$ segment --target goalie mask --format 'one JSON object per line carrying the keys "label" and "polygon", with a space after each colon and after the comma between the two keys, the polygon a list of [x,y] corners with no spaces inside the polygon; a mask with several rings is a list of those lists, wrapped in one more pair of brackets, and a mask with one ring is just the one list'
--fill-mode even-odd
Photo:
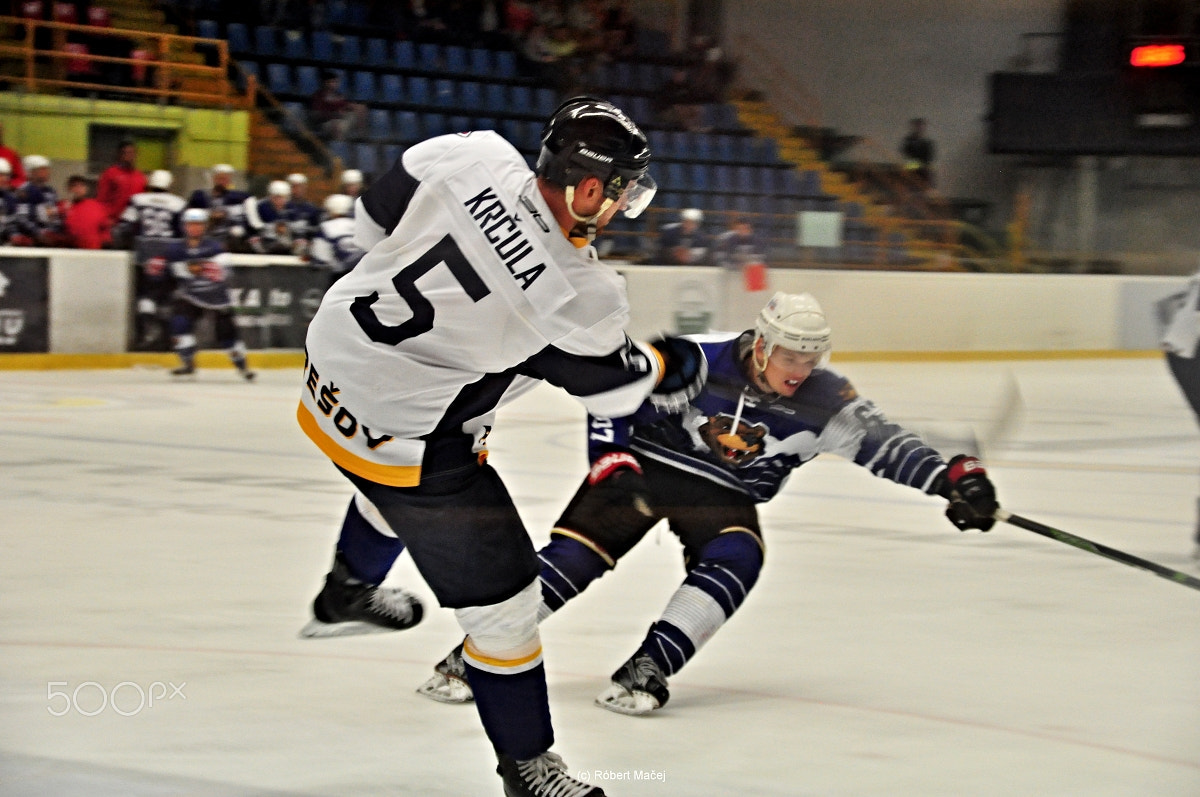
{"label": "goalie mask", "polygon": [[[568,194],[567,208],[571,207],[574,188],[584,177],[593,176],[602,181],[605,203],[597,217],[619,200],[624,203],[624,216],[634,218],[641,214],[653,198],[657,186],[647,172],[650,161],[650,148],[645,134],[625,113],[611,103],[595,97],[579,96],[566,101],[554,112],[542,131],[542,146],[535,170],[538,176],[564,188]],[[578,218],[572,208],[571,213],[579,222],[590,222],[594,219]]]}
{"label": "goalie mask", "polygon": [[831,347],[831,331],[823,311],[818,302],[809,293],[791,294],[779,292],[774,295],[760,313],[756,323],[756,333],[764,342],[764,362],[777,346],[793,351],[822,355],[818,365],[822,366],[826,364]]}

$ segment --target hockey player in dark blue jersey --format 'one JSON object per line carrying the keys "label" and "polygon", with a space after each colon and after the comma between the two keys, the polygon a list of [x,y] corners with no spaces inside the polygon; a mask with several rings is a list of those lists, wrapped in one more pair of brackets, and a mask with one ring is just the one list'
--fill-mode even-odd
{"label": "hockey player in dark blue jersey", "polygon": [[198,346],[194,331],[195,322],[207,312],[214,315],[217,344],[227,350],[231,360],[243,378],[250,382],[256,375],[247,367],[246,350],[236,327],[227,280],[229,269],[228,256],[223,245],[215,239],[205,236],[208,220],[207,210],[192,208],[184,211],[182,221],[185,237],[168,248],[161,257],[163,278],[170,280],[174,287],[171,326],[175,351],[181,359],[181,366],[171,372],[176,377],[195,373],[195,358]]}
{"label": "hockey player in dark blue jersey", "polygon": [[209,235],[222,240],[230,247],[241,241],[245,233],[245,211],[244,204],[251,194],[233,188],[234,166],[227,164],[216,164],[210,171],[212,189],[195,189],[188,200],[188,207],[208,210],[209,217]]}
{"label": "hockey player in dark blue jersey", "polygon": [[[611,569],[662,518],[684,544],[686,577],[633,656],[612,675],[612,683],[595,701],[604,708],[631,715],[646,714],[668,702],[667,678],[680,670],[741,605],[756,582],[764,560],[765,547],[756,506],[773,498],[793,471],[822,453],[839,454],[883,478],[950,500],[946,515],[960,529],[990,530],[998,507],[994,488],[977,458],[959,455],[947,462],[917,435],[888,420],[870,401],[858,395],[848,380],[827,366],[831,333],[819,304],[809,295],[776,294],[761,312],[755,329],[738,334],[698,337],[708,363],[708,383],[682,414],[664,414],[645,403],[634,415],[619,419],[589,418],[590,472],[551,532],[551,542],[539,551],[542,600],[538,620],[550,615]],[[462,672],[460,648],[445,658],[419,692],[445,703],[471,700],[471,689]]]}

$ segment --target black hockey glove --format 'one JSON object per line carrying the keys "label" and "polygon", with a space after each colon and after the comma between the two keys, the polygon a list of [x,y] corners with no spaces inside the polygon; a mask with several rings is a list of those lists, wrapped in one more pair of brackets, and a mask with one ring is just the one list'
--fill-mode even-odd
{"label": "black hockey glove", "polygon": [[640,464],[631,453],[624,451],[612,451],[601,456],[593,463],[587,478],[589,489],[584,499],[587,504],[588,514],[592,514],[599,523],[623,529],[641,524],[654,515],[650,507],[650,495]]}
{"label": "black hockey glove", "polygon": [[945,515],[961,531],[976,529],[986,532],[992,528],[995,522],[994,514],[999,507],[994,486],[988,478],[982,463],[977,458],[966,455],[957,455],[950,460],[938,489],[938,494],[950,501]]}
{"label": "black hockey glove", "polygon": [[680,337],[665,337],[648,342],[664,360],[663,377],[648,398],[651,404],[658,410],[670,413],[683,413],[691,399],[699,395],[707,377],[707,362],[698,344]]}

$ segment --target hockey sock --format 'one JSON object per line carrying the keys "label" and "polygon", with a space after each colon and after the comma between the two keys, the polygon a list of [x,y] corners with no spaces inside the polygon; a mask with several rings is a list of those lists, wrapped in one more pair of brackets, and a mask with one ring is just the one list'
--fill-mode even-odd
{"label": "hockey sock", "polygon": [[537,553],[541,563],[540,576],[542,601],[538,614],[539,623],[579,594],[592,582],[610,569],[610,565],[595,551],[579,540],[554,534],[550,542]]}
{"label": "hockey sock", "polygon": [[514,673],[500,674],[495,666],[486,670],[478,668],[469,653],[469,649],[464,649],[464,660],[466,676],[474,694],[474,701],[485,730],[496,751],[518,760],[532,759],[550,749],[554,741],[544,667],[540,660],[534,668]]}
{"label": "hockey sock", "polygon": [[740,606],[755,583],[762,566],[763,552],[758,537],[748,531],[727,530],[703,548],[697,564],[671,598],[660,619],[652,625],[638,652],[649,654],[668,676],[680,670]]}
{"label": "hockey sock", "polygon": [[238,341],[227,347],[228,354],[232,362],[238,370],[243,372],[247,370],[246,356],[246,348],[243,342]]}
{"label": "hockey sock", "polygon": [[403,544],[397,537],[380,532],[360,511],[356,498],[351,501],[344,518],[337,546],[344,558],[347,566],[353,576],[368,584],[376,585],[381,583],[404,548]]}

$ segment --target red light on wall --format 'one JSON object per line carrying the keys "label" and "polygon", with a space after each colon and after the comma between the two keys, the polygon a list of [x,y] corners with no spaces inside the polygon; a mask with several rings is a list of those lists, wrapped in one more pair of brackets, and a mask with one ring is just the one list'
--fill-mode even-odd
{"label": "red light on wall", "polygon": [[1155,44],[1134,47],[1130,54],[1129,63],[1135,67],[1166,67],[1183,63],[1185,59],[1185,47],[1180,44]]}

